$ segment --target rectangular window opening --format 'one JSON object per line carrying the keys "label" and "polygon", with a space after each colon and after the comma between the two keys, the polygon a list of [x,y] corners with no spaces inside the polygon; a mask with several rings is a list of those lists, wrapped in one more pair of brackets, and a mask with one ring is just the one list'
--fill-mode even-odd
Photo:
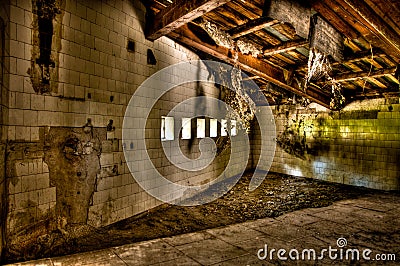
{"label": "rectangular window opening", "polygon": [[231,136],[236,136],[237,134],[237,121],[235,120],[231,120]]}
{"label": "rectangular window opening", "polygon": [[162,116],[161,119],[161,140],[164,141],[170,140],[174,140],[174,118],[172,117],[168,117]]}
{"label": "rectangular window opening", "polygon": [[191,139],[191,119],[189,118],[182,118],[182,139]]}
{"label": "rectangular window opening", "polygon": [[197,138],[205,138],[206,127],[206,123],[205,119],[198,118],[197,121]]}
{"label": "rectangular window opening", "polygon": [[217,137],[218,135],[218,120],[216,119],[210,119],[210,137]]}
{"label": "rectangular window opening", "polygon": [[228,123],[226,122],[229,122],[225,119],[221,119],[221,136],[227,136],[228,134],[227,130],[228,126]]}

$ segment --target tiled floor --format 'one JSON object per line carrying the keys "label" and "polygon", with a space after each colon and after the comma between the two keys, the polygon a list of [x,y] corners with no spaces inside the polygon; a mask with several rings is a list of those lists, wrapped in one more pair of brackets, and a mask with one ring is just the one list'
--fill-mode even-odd
{"label": "tiled floor", "polygon": [[[268,218],[177,236],[143,242],[91,252],[27,262],[13,265],[50,265],[54,266],[73,265],[273,265],[277,264],[300,265],[331,265],[335,264],[372,265],[381,265],[382,261],[373,260],[377,254],[396,254],[396,261],[386,262],[386,266],[400,264],[400,195],[386,193],[382,193],[361,198],[341,201],[327,207],[301,210],[286,214],[275,219]],[[324,254],[324,258],[319,260],[308,260],[308,253],[304,253],[306,260],[301,260],[304,249],[314,249],[318,258],[323,249],[328,249],[330,245],[332,249],[338,249],[329,255],[327,250]],[[268,255],[263,261],[258,257],[257,252],[262,257],[265,252],[259,250],[264,248],[266,244],[269,256],[272,249],[276,250],[271,261]],[[354,254],[347,249],[355,249],[360,252],[360,261],[352,261],[346,258],[346,252],[350,258]],[[362,258],[362,252],[367,249],[371,249],[370,262]],[[285,249],[286,253],[282,256],[289,259],[285,261],[278,258],[278,249]],[[344,238],[348,244],[340,248],[337,242],[338,238]],[[289,258],[289,254],[294,257],[299,251],[299,260]],[[340,250],[344,252],[340,261]],[[330,259],[336,254],[338,258]]]}

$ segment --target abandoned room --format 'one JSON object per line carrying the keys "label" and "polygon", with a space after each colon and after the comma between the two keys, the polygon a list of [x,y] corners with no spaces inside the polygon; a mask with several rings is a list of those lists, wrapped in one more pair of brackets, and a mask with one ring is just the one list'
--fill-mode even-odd
{"label": "abandoned room", "polygon": [[397,265],[400,257],[400,1],[394,0],[1,0],[0,7],[0,263],[10,265],[310,265]]}

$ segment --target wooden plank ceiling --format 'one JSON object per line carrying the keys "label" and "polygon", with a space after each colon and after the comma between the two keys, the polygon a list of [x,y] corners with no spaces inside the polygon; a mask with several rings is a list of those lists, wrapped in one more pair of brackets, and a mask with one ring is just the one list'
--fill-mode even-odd
{"label": "wooden plank ceiling", "polygon": [[[146,38],[154,40],[162,36],[167,36],[198,52],[205,57],[209,56],[228,63],[234,64],[232,53],[228,48],[217,45],[199,25],[199,21],[208,21],[218,26],[219,29],[229,34],[234,41],[240,40],[252,44],[263,52],[256,57],[239,53],[239,57],[236,63],[254,79],[263,90],[271,104],[279,104],[287,102],[293,102],[294,94],[301,96],[329,108],[332,95],[330,83],[325,79],[309,83],[306,88],[301,85],[307,75],[307,64],[310,51],[310,40],[295,33],[298,26],[268,16],[266,9],[272,0],[176,0],[172,1],[162,0],[147,0],[142,2],[147,7]],[[395,0],[305,0],[300,2],[308,6],[311,14],[320,16],[343,36],[344,60],[338,61],[331,60],[332,69],[330,74],[341,86],[347,103],[359,99],[375,97],[399,96],[400,58],[400,2]],[[289,3],[296,0],[284,0]]]}

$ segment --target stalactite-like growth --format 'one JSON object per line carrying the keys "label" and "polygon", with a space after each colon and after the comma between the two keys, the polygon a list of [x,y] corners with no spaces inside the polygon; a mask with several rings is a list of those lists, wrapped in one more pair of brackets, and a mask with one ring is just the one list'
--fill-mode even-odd
{"label": "stalactite-like growth", "polygon": [[312,48],[310,51],[307,67],[308,65],[308,70],[307,75],[305,79],[305,84],[304,88],[307,88],[307,85],[312,81],[316,81],[325,78],[330,86],[330,91],[332,95],[330,106],[332,110],[339,110],[343,108],[345,104],[345,98],[342,94],[342,89],[340,83],[335,80],[330,74],[332,70],[328,56],[321,52],[316,48]]}
{"label": "stalactite-like growth", "polygon": [[[226,73],[228,70],[221,68],[218,73],[214,73],[222,82],[223,86],[221,88],[224,96],[223,100],[235,110],[237,115],[228,112],[228,118],[236,120],[239,122],[239,127],[249,132],[251,121],[253,120],[255,112],[255,105],[242,85],[242,72],[238,65],[234,65],[234,68],[230,69],[230,73]],[[261,52],[255,45],[241,40],[236,41],[235,43],[229,34],[221,30],[213,23],[206,21],[202,21],[200,25],[216,43],[217,45],[225,47],[233,51],[236,61],[239,51],[244,54],[250,54],[254,57],[257,57]],[[234,89],[234,91],[228,89],[229,87]],[[230,77],[229,80],[225,77]]]}

